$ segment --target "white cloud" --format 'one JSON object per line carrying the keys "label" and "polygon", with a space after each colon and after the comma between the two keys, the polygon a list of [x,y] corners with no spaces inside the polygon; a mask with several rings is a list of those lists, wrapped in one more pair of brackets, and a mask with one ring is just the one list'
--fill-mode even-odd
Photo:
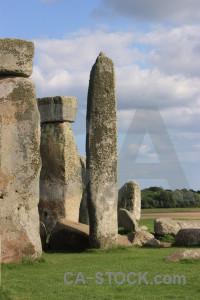
{"label": "white cloud", "polygon": [[146,61],[151,65],[158,68],[159,70],[168,74],[184,74],[185,76],[200,77],[200,63],[199,59],[200,49],[200,26],[183,26],[178,28],[173,28],[170,30],[163,28],[158,27],[153,31],[141,37],[140,41],[149,45],[151,45],[152,49],[146,57]]}
{"label": "white cloud", "polygon": [[139,66],[133,65],[118,68],[116,72],[117,84],[117,92],[119,103],[119,108],[127,108],[131,109],[141,106],[155,106],[160,108],[162,107],[183,106],[188,105],[188,101],[190,101],[190,105],[194,105],[198,102],[200,98],[199,83],[199,79],[194,79],[188,78],[182,75],[168,75],[162,72],[157,69],[145,69],[143,70],[138,67]]}
{"label": "white cloud", "polygon": [[[130,109],[139,106],[152,105],[160,107],[173,106],[182,106],[187,105],[190,100],[190,105],[194,105],[198,102],[200,97],[199,86],[199,77],[195,77],[191,78],[187,76],[187,71],[188,61],[193,62],[193,52],[191,50],[184,61],[184,53],[174,54],[176,58],[176,66],[170,68],[170,75],[167,69],[168,65],[173,65],[170,55],[171,51],[175,53],[175,47],[172,49],[164,45],[164,39],[174,35],[167,31],[144,33],[139,32],[131,33],[121,32],[109,33],[99,30],[93,31],[87,30],[83,30],[74,34],[63,40],[48,39],[38,40],[35,41],[36,49],[36,65],[33,76],[37,87],[37,91],[40,96],[45,96],[45,85],[47,93],[58,94],[61,92],[74,93],[81,97],[79,101],[85,104],[86,102],[89,73],[98,53],[102,50],[115,61],[116,70],[118,105],[119,109],[126,108]],[[151,49],[145,53],[140,49],[140,43],[150,45]],[[192,63],[190,67],[195,74],[199,59],[196,63]],[[193,34],[198,41],[198,36],[195,28],[189,33]],[[183,66],[181,71],[177,65]],[[170,39],[170,45],[175,43]],[[187,41],[189,45],[189,34]],[[184,36],[184,29],[181,35]],[[141,68],[141,63],[144,64]]]}
{"label": "white cloud", "polygon": [[93,16],[127,17],[135,20],[151,22],[156,22],[154,21],[162,22],[185,23],[190,23],[199,22],[200,16],[199,4],[199,0],[175,0],[177,1],[170,0],[166,1],[156,0],[119,0],[101,0],[101,5],[93,11]]}
{"label": "white cloud", "polygon": [[[134,151],[139,150],[139,162],[154,162],[157,158],[157,149],[168,162],[176,159],[168,146],[163,143],[162,135],[155,114],[151,112],[151,122],[157,130],[157,148],[155,152],[148,141],[141,145],[141,141],[137,140],[137,136],[131,136],[130,124],[138,107],[143,107],[144,115],[136,128],[141,129],[146,126],[146,120],[150,113],[149,107],[157,108],[164,123],[165,134],[168,132],[177,154],[181,161],[188,163],[198,161],[197,157],[199,150],[197,143],[199,126],[200,110],[200,84],[199,61],[197,55],[200,40],[198,28],[193,25],[179,28],[167,29],[160,27],[146,33],[140,32],[109,32],[101,30],[82,30],[62,39],[41,39],[35,41],[36,53],[35,67],[32,77],[35,83],[38,97],[58,95],[70,95],[78,97],[79,108],[86,109],[88,83],[91,68],[100,51],[104,51],[115,62],[118,112],[118,128],[120,135],[128,136],[130,144],[141,146],[124,149],[122,142],[119,158],[124,155],[129,157],[132,149],[132,158],[135,154]],[[86,120],[82,117],[78,132],[84,133]]]}

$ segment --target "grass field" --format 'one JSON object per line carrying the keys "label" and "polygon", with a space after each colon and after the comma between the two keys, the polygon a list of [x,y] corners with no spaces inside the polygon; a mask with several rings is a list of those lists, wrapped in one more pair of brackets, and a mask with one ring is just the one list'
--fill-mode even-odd
{"label": "grass field", "polygon": [[148,227],[148,231],[152,233],[154,233],[154,219],[141,219],[139,223],[140,228],[142,226],[146,226]]}
{"label": "grass field", "polygon": [[[37,300],[48,299],[48,300],[75,299],[148,299],[200,299],[200,292],[199,279],[200,261],[192,262],[194,261],[175,263],[165,263],[164,260],[169,254],[177,250],[177,248],[165,249],[140,248],[134,247],[133,248],[102,251],[93,251],[81,253],[77,253],[43,254],[44,261],[38,262],[25,262],[21,264],[11,264],[2,266],[2,281],[3,291],[8,298],[4,298],[2,294],[0,299],[13,299],[26,300],[33,299]],[[87,280],[85,285],[81,282],[77,284],[68,285],[64,283],[64,274],[71,271],[74,275],[73,280],[75,280],[78,273],[82,272],[85,279],[88,276],[94,277],[97,272],[116,272],[122,272],[127,275],[129,272],[142,273],[148,272],[147,278],[148,282],[153,282],[154,276],[159,275],[163,276],[167,274],[171,276],[176,275],[184,275],[186,279],[186,284],[166,284],[162,283],[158,285],[145,283],[130,285],[125,280],[124,284],[116,284],[113,277],[110,285],[106,274],[104,277],[104,283],[97,285],[95,281]],[[118,279],[120,282],[120,275]]]}
{"label": "grass field", "polygon": [[[43,253],[42,257],[38,262],[26,261],[21,264],[2,264],[2,288],[0,291],[0,299],[25,300],[55,300],[53,299],[61,300],[68,299],[73,300],[98,299],[122,299],[126,300],[133,299],[139,300],[158,299],[200,299],[200,261],[185,261],[177,263],[166,263],[164,260],[169,254],[183,248],[147,248],[131,247],[106,250],[90,250],[80,253]],[[125,278],[124,284],[117,284],[114,280],[114,274],[111,278],[111,284],[109,284],[108,276],[104,272],[121,272],[126,275],[130,272],[141,273],[149,272],[146,277],[148,284],[143,281],[141,283],[129,284]],[[161,275],[161,282],[164,276],[184,275],[186,280],[186,284],[165,284],[163,283],[156,285],[153,278],[157,275]],[[82,272],[86,285],[81,282],[77,284],[74,283],[69,285],[64,282],[64,273],[71,272],[75,275],[71,278],[75,281],[78,273]],[[85,277],[95,277],[96,272],[103,272],[103,284],[98,284],[94,281]],[[153,231],[153,219],[149,220],[141,220],[140,225],[144,225],[148,226],[150,231]],[[120,281],[123,276],[119,274],[116,278]],[[139,278],[129,277],[132,281]]]}
{"label": "grass field", "polygon": [[168,209],[164,208],[154,208],[150,209],[143,209],[141,210],[142,214],[149,213],[164,213],[169,212],[169,213],[173,212],[171,213],[180,212],[182,213],[187,212],[200,212],[200,208],[166,208]]}

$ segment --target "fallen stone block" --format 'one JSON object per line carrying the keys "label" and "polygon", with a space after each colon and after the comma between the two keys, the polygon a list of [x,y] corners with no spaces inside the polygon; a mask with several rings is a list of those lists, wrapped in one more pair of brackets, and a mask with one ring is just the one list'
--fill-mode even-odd
{"label": "fallen stone block", "polygon": [[[57,222],[50,236],[49,243],[50,247],[54,250],[64,251],[70,250],[75,251],[84,250],[90,248],[89,239],[89,227],[88,225],[62,219]],[[127,236],[118,235],[118,245],[121,246],[127,247],[131,246],[131,242],[129,240]]]}
{"label": "fallen stone block", "polygon": [[193,260],[200,259],[200,249],[196,249],[194,250],[181,250],[171,254],[167,257],[165,261],[168,262],[178,262],[182,260],[188,260],[192,259]]}
{"label": "fallen stone block", "polygon": [[87,225],[63,219],[56,223],[56,224],[51,233],[49,241],[49,244],[52,250],[83,250],[89,248],[89,228]]}
{"label": "fallen stone block", "polygon": [[151,233],[144,231],[139,231],[141,232],[132,233],[127,237],[129,237],[129,241],[133,244],[132,245],[146,246],[157,247],[161,247],[161,242],[156,239],[155,238]]}
{"label": "fallen stone block", "polygon": [[118,225],[119,227],[123,227],[126,231],[133,232],[138,230],[138,226],[137,222],[135,218],[130,212],[125,209],[119,209],[118,214]]}
{"label": "fallen stone block", "polygon": [[186,228],[188,229],[180,229],[175,238],[175,244],[179,246],[193,246],[200,245],[200,229],[190,228]]}
{"label": "fallen stone block", "polygon": [[200,220],[187,220],[189,221],[183,220],[174,220],[170,218],[159,218],[161,219],[156,219],[154,222],[154,231],[156,235],[162,236],[169,235],[176,236],[180,229],[191,228],[199,228],[200,230]]}

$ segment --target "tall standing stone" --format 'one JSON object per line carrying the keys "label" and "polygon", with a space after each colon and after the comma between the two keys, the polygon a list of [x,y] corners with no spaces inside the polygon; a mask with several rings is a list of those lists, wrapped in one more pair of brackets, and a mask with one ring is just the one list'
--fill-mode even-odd
{"label": "tall standing stone", "polygon": [[115,247],[117,244],[117,232],[118,234],[117,220],[118,179],[117,138],[117,111],[116,100],[115,77],[114,66],[113,61],[101,52],[91,70],[88,93],[87,112],[87,135],[86,139],[87,171],[87,178],[88,182],[87,195],[90,229],[90,246],[94,248],[104,248]]}
{"label": "tall standing stone", "polygon": [[31,79],[24,78],[32,73],[34,49],[34,43],[22,40],[6,39],[1,39],[0,42],[0,231],[2,246],[2,262],[18,262],[25,258],[38,258],[41,254],[41,243],[39,233],[39,216],[38,212],[39,192],[39,178],[41,163],[39,148],[40,144],[40,122],[35,93],[35,87]]}
{"label": "tall standing stone", "polygon": [[133,215],[137,222],[139,222],[141,215],[141,191],[138,183],[134,181],[130,181],[126,183],[119,189],[118,196],[118,211],[121,209],[125,209],[127,210]]}
{"label": "tall standing stone", "polygon": [[79,209],[82,196],[82,178],[81,173],[82,169],[79,155],[70,123],[75,121],[77,108],[77,101],[76,97],[59,96],[55,97],[42,98],[38,99],[38,106],[41,116],[41,147],[40,147],[42,162],[42,166],[40,178],[40,196],[39,207],[40,219],[45,225],[48,232],[51,232],[56,223],[60,219],[65,219],[78,222],[79,216]]}

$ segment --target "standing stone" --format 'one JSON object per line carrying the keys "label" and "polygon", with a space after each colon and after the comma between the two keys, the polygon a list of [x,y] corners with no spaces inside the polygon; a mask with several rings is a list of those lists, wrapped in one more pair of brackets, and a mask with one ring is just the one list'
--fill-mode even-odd
{"label": "standing stone", "polygon": [[137,222],[139,222],[141,214],[141,193],[139,185],[135,181],[131,181],[123,185],[121,189],[119,189],[118,196],[118,210],[122,208],[128,210],[135,218]]}
{"label": "standing stone", "polygon": [[[23,77],[0,77],[0,206],[1,218],[0,233],[2,244],[2,262],[16,262],[20,261],[24,258],[38,258],[41,254],[41,243],[39,233],[39,216],[38,212],[39,192],[39,176],[41,164],[39,149],[40,141],[40,127],[39,114],[36,102],[35,91],[35,87],[31,80]],[[9,49],[13,51],[16,49]],[[12,45],[15,45],[13,41]]]}
{"label": "standing stone", "polygon": [[34,46],[34,44],[30,41],[29,41],[18,39],[4,38],[6,39],[0,39],[0,75],[6,75],[4,76],[12,75],[19,76],[28,77],[32,74],[33,68]]}
{"label": "standing stone", "polygon": [[86,139],[87,171],[87,178],[88,182],[87,195],[88,207],[90,226],[90,246],[94,248],[104,248],[115,247],[117,244],[117,234],[118,230],[117,223],[117,209],[118,187],[118,181],[117,136],[117,112],[116,101],[115,78],[114,66],[113,61],[101,52],[91,70],[88,93],[87,112],[87,135]]}
{"label": "standing stone", "polygon": [[[46,114],[45,123],[42,116],[41,133],[41,147],[40,147],[42,162],[42,166],[40,178],[40,198],[39,207],[40,219],[45,225],[48,232],[51,232],[56,223],[60,219],[66,219],[77,222],[79,218],[79,210],[82,194],[82,185],[81,166],[80,159],[71,126],[69,122],[62,122],[63,119],[67,119],[63,115],[67,108],[67,106],[72,104],[67,99],[68,97],[62,97],[62,101],[59,102],[59,108],[56,110],[56,101],[53,101],[53,111],[59,110],[61,114],[57,114],[53,121],[50,111],[52,110],[52,98],[38,99],[39,112],[44,111],[43,108],[46,107]],[[73,106],[77,106],[77,99],[74,98],[75,103]],[[68,121],[72,121],[71,117],[69,117]],[[61,104],[66,108],[61,108]],[[61,97],[54,97],[59,99]]]}
{"label": "standing stone", "polygon": [[86,188],[87,184],[86,177],[86,157],[80,157],[81,164],[82,168],[82,190],[83,190],[81,202],[80,206],[79,215],[79,222],[85,224],[89,225],[89,219],[87,203],[87,192]]}

